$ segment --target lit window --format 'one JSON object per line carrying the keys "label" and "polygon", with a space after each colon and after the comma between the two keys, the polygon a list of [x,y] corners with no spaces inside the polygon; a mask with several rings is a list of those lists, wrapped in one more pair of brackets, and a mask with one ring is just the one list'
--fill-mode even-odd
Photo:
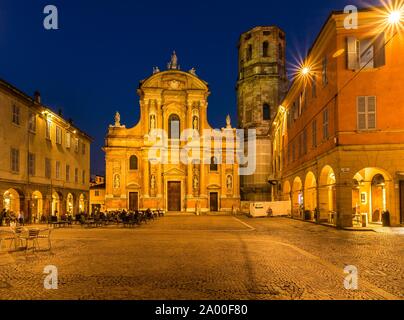
{"label": "lit window", "polygon": [[29,153],[28,156],[28,171],[30,176],[35,176],[36,172],[35,159],[35,154]]}
{"label": "lit window", "polygon": [[59,161],[56,161],[56,179],[60,179],[61,173],[61,165]]}
{"label": "lit window", "polygon": [[66,181],[69,182],[70,182],[70,165],[66,165]]}
{"label": "lit window", "polygon": [[62,129],[60,127],[56,126],[56,143],[60,145],[62,144]]}
{"label": "lit window", "polygon": [[19,150],[17,149],[11,148],[11,155],[10,159],[11,165],[11,171],[18,174],[20,166],[19,154]]}
{"label": "lit window", "polygon": [[323,112],[323,139],[328,139],[329,135],[329,114],[328,109],[325,109]]}
{"label": "lit window", "polygon": [[71,134],[70,132],[66,132],[66,148],[69,149],[71,148]]}
{"label": "lit window", "polygon": [[37,132],[36,131],[36,114],[34,113],[30,113],[29,118],[29,131],[33,133]]}
{"label": "lit window", "polygon": [[45,177],[48,179],[52,178],[51,177],[51,160],[47,158],[45,160]]}
{"label": "lit window", "polygon": [[366,69],[377,68],[385,65],[385,38],[384,33],[382,33],[375,38],[369,38],[360,40],[354,37],[347,37],[347,68],[351,70]]}
{"label": "lit window", "polygon": [[52,121],[48,120],[46,122],[46,139],[50,140],[51,138],[51,122]]}
{"label": "lit window", "polygon": [[14,104],[12,107],[12,122],[17,125],[20,125],[20,107]]}
{"label": "lit window", "polygon": [[328,84],[328,61],[327,57],[325,57],[323,58],[322,67],[322,82],[324,86]]}
{"label": "lit window", "polygon": [[77,138],[75,138],[74,143],[75,152],[78,153],[79,151],[79,139]]}

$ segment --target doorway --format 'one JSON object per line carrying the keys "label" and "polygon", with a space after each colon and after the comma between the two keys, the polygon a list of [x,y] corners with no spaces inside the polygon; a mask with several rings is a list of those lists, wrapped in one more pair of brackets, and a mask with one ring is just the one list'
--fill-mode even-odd
{"label": "doorway", "polygon": [[139,210],[138,192],[130,192],[129,195],[129,211],[135,211]]}
{"label": "doorway", "polygon": [[175,212],[180,212],[181,210],[181,182],[168,182],[168,188],[167,192],[168,202],[168,211]]}
{"label": "doorway", "polygon": [[211,192],[210,195],[210,211],[213,212],[218,212],[218,193],[216,192]]}
{"label": "doorway", "polygon": [[400,223],[403,224],[404,224],[404,181],[400,181],[400,218],[401,216]]}

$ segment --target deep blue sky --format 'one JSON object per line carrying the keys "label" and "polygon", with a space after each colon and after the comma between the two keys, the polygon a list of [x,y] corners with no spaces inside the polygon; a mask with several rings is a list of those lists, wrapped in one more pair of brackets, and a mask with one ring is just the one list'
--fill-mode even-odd
{"label": "deep blue sky", "polygon": [[[341,0],[272,1],[268,0],[230,1],[213,0],[192,1],[172,0],[168,1],[106,0],[51,0],[47,1],[33,0],[1,0],[0,5],[0,77],[16,86],[31,96],[35,90],[40,90],[44,103],[51,106],[56,111],[61,108],[65,117],[73,119],[75,124],[93,137],[92,154],[92,173],[102,174],[104,170],[104,155],[101,149],[107,128],[113,121],[115,111],[120,110],[122,122],[129,127],[138,122],[139,106],[136,91],[139,81],[151,75],[153,65],[165,69],[172,51],[176,49],[181,66],[185,70],[195,67],[199,76],[210,84],[212,94],[209,100],[208,116],[213,127],[220,127],[224,125],[226,114],[230,113],[236,125],[236,114],[235,81],[237,76],[237,52],[236,47],[239,35],[257,25],[278,25],[287,33],[288,58],[291,63],[297,52],[304,54],[311,45],[331,10],[342,10],[346,4],[363,5],[363,1]],[[43,8],[48,4],[57,5],[59,12],[59,31],[48,31],[43,28]]]}

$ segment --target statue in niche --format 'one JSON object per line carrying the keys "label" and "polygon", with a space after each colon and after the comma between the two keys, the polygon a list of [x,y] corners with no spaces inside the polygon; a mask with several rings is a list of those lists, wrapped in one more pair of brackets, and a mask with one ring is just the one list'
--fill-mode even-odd
{"label": "statue in niche", "polygon": [[199,188],[199,180],[197,175],[194,175],[193,182],[193,187],[194,191],[197,191]]}
{"label": "statue in niche", "polygon": [[154,175],[152,175],[151,178],[151,183],[150,181],[151,189],[151,190],[155,190],[156,184],[156,179]]}
{"label": "statue in niche", "polygon": [[155,115],[151,115],[150,120],[150,130],[152,130],[156,129],[156,119]]}
{"label": "statue in niche", "polygon": [[228,174],[227,179],[226,183],[227,187],[228,190],[232,190],[233,186],[233,180],[231,175],[229,175]]}
{"label": "statue in niche", "polygon": [[114,189],[119,189],[120,187],[120,176],[119,174],[115,174],[114,179],[114,184],[113,182]]}
{"label": "statue in niche", "polygon": [[192,125],[194,130],[199,130],[198,118],[199,117],[195,116],[193,118],[193,123]]}
{"label": "statue in niche", "polygon": [[122,125],[120,124],[121,118],[120,113],[117,111],[115,115],[115,127],[119,127]]}

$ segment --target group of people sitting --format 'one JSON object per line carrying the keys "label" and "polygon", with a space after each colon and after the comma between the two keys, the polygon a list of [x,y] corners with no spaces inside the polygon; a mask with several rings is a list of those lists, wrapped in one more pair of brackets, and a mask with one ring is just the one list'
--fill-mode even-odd
{"label": "group of people sitting", "polygon": [[23,211],[19,211],[18,213],[5,209],[3,209],[0,213],[0,227],[4,225],[7,226],[16,226],[18,225],[23,226],[25,223],[25,216]]}

